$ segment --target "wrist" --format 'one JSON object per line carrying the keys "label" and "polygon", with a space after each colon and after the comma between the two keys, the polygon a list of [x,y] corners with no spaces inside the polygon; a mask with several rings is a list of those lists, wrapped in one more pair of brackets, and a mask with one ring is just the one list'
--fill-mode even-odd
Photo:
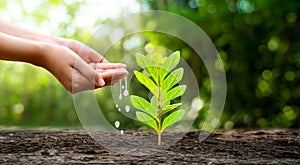
{"label": "wrist", "polygon": [[48,60],[49,62],[49,57],[47,57],[51,54],[49,54],[49,50],[50,50],[52,46],[53,45],[45,42],[37,42],[36,47],[36,52],[34,58],[34,60],[29,63],[31,63],[37,66],[44,67],[42,68],[48,69],[47,62]]}
{"label": "wrist", "polygon": [[62,43],[61,38],[53,36],[40,34],[39,35],[33,36],[32,39],[33,40],[46,43],[51,44],[56,44],[60,45],[61,41]]}

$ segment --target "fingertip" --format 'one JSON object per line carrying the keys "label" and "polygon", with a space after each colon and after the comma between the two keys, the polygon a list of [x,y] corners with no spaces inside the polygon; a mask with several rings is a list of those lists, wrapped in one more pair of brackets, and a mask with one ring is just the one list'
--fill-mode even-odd
{"label": "fingertip", "polygon": [[130,74],[128,72],[124,72],[123,75],[123,77],[126,77]]}
{"label": "fingertip", "polygon": [[105,85],[105,82],[101,77],[98,81],[98,85],[102,87],[103,86]]}
{"label": "fingertip", "polygon": [[129,73],[126,69],[125,73],[127,77],[129,74]]}
{"label": "fingertip", "polygon": [[127,65],[122,63],[120,63],[120,66],[124,68],[127,68]]}
{"label": "fingertip", "polygon": [[122,70],[121,68],[121,72],[125,75],[127,75],[125,76],[129,75],[129,71],[128,73],[127,69],[123,68]]}
{"label": "fingertip", "polygon": [[105,82],[102,75],[100,73],[96,73],[97,76],[96,77],[97,82],[98,86],[102,87],[103,86],[105,85]]}

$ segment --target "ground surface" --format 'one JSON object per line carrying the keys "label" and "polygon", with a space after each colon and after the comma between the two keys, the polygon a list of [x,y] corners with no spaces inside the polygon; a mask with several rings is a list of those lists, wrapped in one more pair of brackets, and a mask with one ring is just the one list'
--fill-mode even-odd
{"label": "ground surface", "polygon": [[[150,155],[131,155],[112,152],[99,144],[84,131],[72,130],[0,130],[0,164],[74,164],[85,164],[90,163],[99,164],[103,163],[132,164],[202,164],[256,164],[260,163],[265,164],[300,164],[300,130],[273,130],[231,131],[217,131],[213,133],[204,141],[199,142],[199,132],[196,131],[188,133],[178,142],[165,151],[161,151],[157,150]],[[114,138],[109,133],[105,133],[104,140],[111,143]],[[128,134],[134,134],[134,132],[125,132]]]}

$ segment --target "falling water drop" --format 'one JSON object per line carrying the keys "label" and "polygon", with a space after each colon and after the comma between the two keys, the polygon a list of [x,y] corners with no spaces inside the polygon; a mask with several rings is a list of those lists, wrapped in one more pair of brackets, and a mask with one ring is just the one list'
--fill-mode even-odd
{"label": "falling water drop", "polygon": [[130,106],[128,105],[125,106],[125,111],[128,112],[130,111]]}
{"label": "falling water drop", "polygon": [[118,105],[117,103],[116,106],[116,107],[120,113],[121,110]]}
{"label": "falling water drop", "polygon": [[119,128],[120,124],[120,122],[119,121],[115,121],[115,127],[118,128]]}
{"label": "falling water drop", "polygon": [[119,85],[120,83],[120,91],[119,100],[123,99],[122,98],[122,81],[120,81]]}
{"label": "falling water drop", "polygon": [[127,90],[126,89],[123,93],[124,96],[128,96],[128,94],[129,94]]}
{"label": "falling water drop", "polygon": [[128,96],[129,93],[127,89],[127,77],[123,80],[125,80],[125,89],[123,93],[124,96]]}
{"label": "falling water drop", "polygon": [[122,130],[120,130],[121,135],[125,134],[124,133],[124,131]]}
{"label": "falling water drop", "polygon": [[122,85],[122,89],[124,89],[124,85]]}

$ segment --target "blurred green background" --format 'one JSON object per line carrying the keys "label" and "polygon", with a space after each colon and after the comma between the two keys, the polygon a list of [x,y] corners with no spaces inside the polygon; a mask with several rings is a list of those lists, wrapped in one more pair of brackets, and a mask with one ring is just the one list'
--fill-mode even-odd
{"label": "blurred green background", "polygon": [[[147,0],[102,1],[50,0],[37,1],[25,0],[21,1],[15,0],[0,0],[0,18],[22,26],[35,29],[48,34],[75,39],[85,42],[96,28],[119,16],[129,13],[152,9],[169,11],[183,16],[191,20],[202,28],[208,35],[215,45],[223,62],[226,71],[227,81],[227,98],[225,108],[217,128],[223,129],[257,127],[277,127],[300,128],[300,37],[300,1],[294,0],[283,2],[279,0]],[[44,70],[28,64],[0,61],[0,126],[35,127],[80,127],[80,123],[76,115],[71,94],[66,91],[51,74]],[[144,37],[148,39],[144,44],[148,44],[165,47],[172,50],[180,50],[184,59],[189,63],[195,74],[199,84],[201,98],[204,103],[194,124],[195,129],[201,127],[201,121],[204,119],[209,106],[210,86],[210,81],[205,67],[195,52],[183,42],[175,38],[166,35],[154,33],[144,33]],[[105,113],[110,115],[111,121],[118,119],[129,128],[139,127],[140,123],[128,120],[115,110],[104,108]],[[109,88],[95,90],[101,103],[112,104],[112,100],[105,100],[105,92],[109,90]],[[125,43],[121,41],[117,45],[123,53],[127,51],[123,49]]]}

